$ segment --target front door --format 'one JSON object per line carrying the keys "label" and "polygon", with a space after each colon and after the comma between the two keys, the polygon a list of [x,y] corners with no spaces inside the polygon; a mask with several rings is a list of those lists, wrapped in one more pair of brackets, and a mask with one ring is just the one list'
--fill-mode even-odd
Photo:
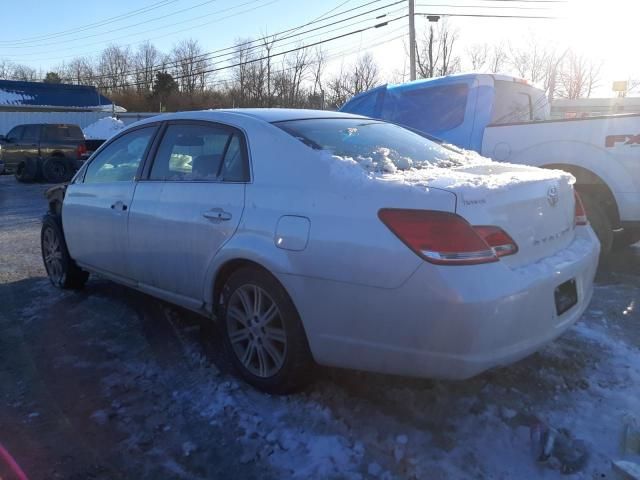
{"label": "front door", "polygon": [[24,126],[16,126],[7,133],[6,140],[1,144],[2,157],[6,170],[14,173],[20,161],[23,160],[22,149],[20,144],[22,136],[24,130]]}
{"label": "front door", "polygon": [[244,192],[249,170],[245,140],[241,132],[233,128],[208,122],[171,122],[167,126],[147,178],[139,182],[131,209],[129,225],[129,240],[130,244],[129,263],[134,277],[147,285],[200,302],[203,298],[206,272],[217,252],[233,235],[240,221],[244,206]]}
{"label": "front door", "polygon": [[157,126],[146,126],[126,133],[113,140],[94,156],[87,168],[83,177],[78,179],[67,188],[63,205],[62,217],[65,236],[70,254],[76,261],[107,273],[121,277],[128,277],[126,257],[127,253],[127,224],[130,208],[136,185],[136,177],[156,131]]}

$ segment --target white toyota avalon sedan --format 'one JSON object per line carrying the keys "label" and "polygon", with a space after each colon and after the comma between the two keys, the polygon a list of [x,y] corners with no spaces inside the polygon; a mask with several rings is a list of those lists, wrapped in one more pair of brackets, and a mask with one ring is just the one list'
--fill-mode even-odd
{"label": "white toyota avalon sedan", "polygon": [[276,393],[292,392],[310,379],[314,363],[406,375],[462,379],[527,356],[561,334],[579,318],[590,301],[600,248],[572,186],[574,178],[564,172],[497,163],[431,140],[395,125],[354,115],[322,111],[259,109],[188,112],[157,116],[130,126],[98,149],[68,185],[49,190],[50,213],[44,218],[41,237],[43,258],[52,283],[61,288],[81,288],[91,272],[197,312],[220,324],[228,356],[241,376],[257,388]]}

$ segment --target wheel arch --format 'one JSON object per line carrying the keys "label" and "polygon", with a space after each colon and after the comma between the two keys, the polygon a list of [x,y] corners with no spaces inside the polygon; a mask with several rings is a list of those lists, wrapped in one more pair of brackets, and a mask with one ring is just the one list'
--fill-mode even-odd
{"label": "wheel arch", "polygon": [[609,186],[599,175],[588,169],[580,166],[563,163],[553,163],[542,166],[545,168],[562,170],[572,174],[576,179],[575,189],[582,195],[590,195],[596,197],[606,211],[608,217],[615,228],[619,227],[621,222],[619,208],[614,194]]}

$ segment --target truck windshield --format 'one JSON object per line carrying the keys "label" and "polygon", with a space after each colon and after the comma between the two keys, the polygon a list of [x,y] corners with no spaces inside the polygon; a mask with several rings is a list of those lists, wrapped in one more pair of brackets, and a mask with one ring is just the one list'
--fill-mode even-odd
{"label": "truck windshield", "polygon": [[397,125],[373,120],[363,119],[323,118],[276,122],[274,124],[301,141],[313,149],[327,151],[334,155],[345,158],[351,158],[370,170],[391,171],[432,166],[443,167],[457,166],[469,162],[462,153],[436,143],[418,134]]}

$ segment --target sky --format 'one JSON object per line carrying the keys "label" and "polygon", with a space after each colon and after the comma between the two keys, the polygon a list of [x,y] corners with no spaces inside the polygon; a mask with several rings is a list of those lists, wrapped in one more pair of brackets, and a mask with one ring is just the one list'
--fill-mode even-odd
{"label": "sky", "polygon": [[[395,19],[407,13],[407,1],[389,0],[325,0],[319,1],[273,0],[120,0],[98,1],[60,0],[53,2],[25,0],[5,5],[3,27],[0,33],[0,57],[46,71],[79,55],[95,56],[109,44],[128,44],[134,49],[143,41],[150,40],[160,49],[168,52],[179,39],[196,38],[207,52],[231,46],[238,39],[271,34],[320,20],[293,33],[304,33],[297,37],[283,42],[283,49],[296,47],[303,37],[308,44],[364,28],[370,29],[323,44],[330,61],[329,70],[337,70],[342,65],[348,66],[361,52],[370,51],[379,63],[383,80],[401,80],[408,72],[407,50],[408,18]],[[472,43],[501,42],[515,46],[526,44],[532,38],[539,43],[565,47],[570,45],[603,64],[602,81],[596,93],[600,96],[612,96],[611,81],[640,76],[640,62],[631,43],[640,11],[640,2],[633,0],[542,0],[506,1],[502,0],[416,0],[416,13],[517,15],[562,17],[558,19],[537,19],[450,17],[447,21],[459,31],[458,53],[462,54]],[[415,19],[419,36],[428,23],[422,15]],[[367,14],[337,24],[336,20],[374,10]],[[372,28],[375,24],[389,19],[387,26]],[[229,73],[222,70],[215,74],[221,80]],[[222,52],[217,54],[218,63],[227,58]],[[307,33],[303,32],[318,26],[327,28]],[[340,16],[334,16],[351,8],[355,10]],[[386,13],[383,19],[374,18]]]}

